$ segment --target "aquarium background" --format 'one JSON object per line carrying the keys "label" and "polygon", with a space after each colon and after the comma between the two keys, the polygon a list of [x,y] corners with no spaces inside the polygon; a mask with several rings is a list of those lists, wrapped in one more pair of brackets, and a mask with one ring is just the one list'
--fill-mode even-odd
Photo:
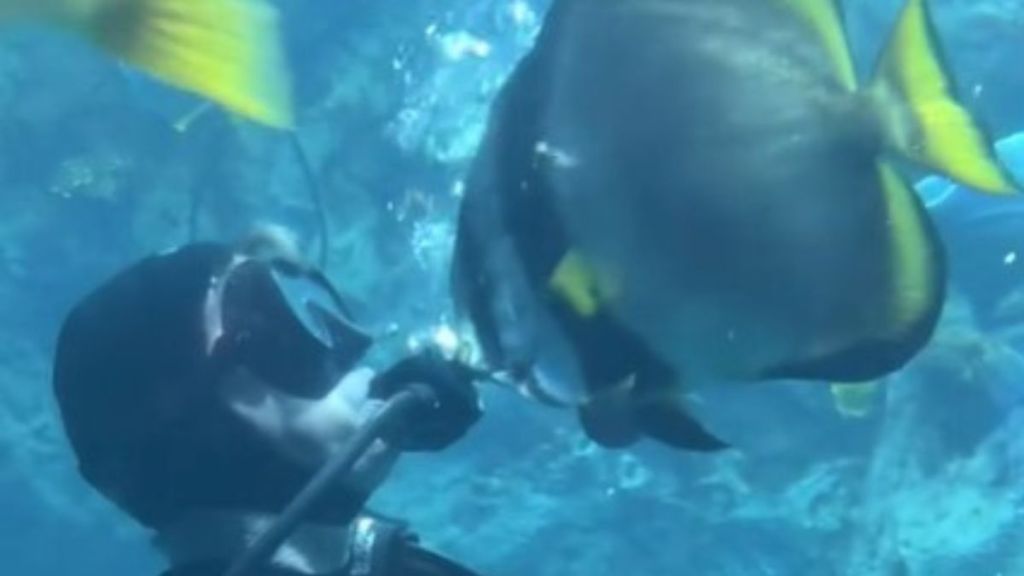
{"label": "aquarium background", "polygon": [[[462,181],[496,90],[534,37],[547,4],[522,0],[344,0],[282,0],[299,104],[297,139],[207,109],[186,126],[176,124],[199,104],[97,54],[77,42],[41,29],[5,28],[0,37],[0,474],[0,573],[13,575],[156,574],[162,569],[144,534],[80,482],[51,399],[49,364],[59,323],[73,302],[111,273],[146,254],[196,238],[230,240],[257,222],[275,221],[295,230],[313,258],[319,245],[315,192],[319,190],[329,222],[328,274],[357,300],[361,315],[386,337],[384,350],[396,351],[421,341],[449,318],[445,272]],[[919,184],[947,239],[953,270],[951,300],[934,343],[904,371],[887,379],[868,416],[854,419],[836,412],[827,384],[775,384],[708,390],[693,400],[696,412],[737,448],[716,456],[679,453],[647,443],[628,451],[601,451],[584,440],[570,415],[534,405],[501,390],[485,389],[489,413],[470,438],[444,455],[409,457],[372,504],[381,511],[409,518],[426,542],[494,576],[587,574],[736,576],[740,575],[1024,576],[1024,343],[1019,322],[1024,319],[1023,198],[984,199],[934,177]],[[1024,172],[1024,125],[1024,0],[932,0],[938,30],[962,93],[991,129],[1007,162]],[[846,15],[861,70],[866,75],[898,7],[896,0],[849,0]]]}

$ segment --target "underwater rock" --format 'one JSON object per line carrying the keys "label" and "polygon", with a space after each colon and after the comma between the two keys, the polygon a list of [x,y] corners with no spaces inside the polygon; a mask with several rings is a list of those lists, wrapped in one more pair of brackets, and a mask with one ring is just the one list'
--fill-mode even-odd
{"label": "underwater rock", "polygon": [[[987,352],[1000,344],[970,324],[970,315],[948,313],[933,344],[887,387],[887,402],[883,422],[861,490],[860,519],[843,563],[852,567],[851,575],[890,576],[893,566],[902,566],[911,574],[945,574],[984,573],[979,569],[1008,570],[1012,543],[1004,536],[1020,529],[1017,510],[1024,500],[1024,487],[1019,483],[1024,463],[1018,439],[1024,431],[1024,404],[1004,404],[1000,397],[1000,388],[1021,386],[1024,381],[1024,365],[1014,360],[1011,374],[1006,374],[1006,354],[1018,354],[1013,351]],[[1002,371],[1004,377],[989,376]]]}

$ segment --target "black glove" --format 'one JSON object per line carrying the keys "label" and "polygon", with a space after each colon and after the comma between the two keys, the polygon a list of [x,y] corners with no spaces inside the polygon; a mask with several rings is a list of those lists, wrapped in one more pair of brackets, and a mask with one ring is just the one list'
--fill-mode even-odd
{"label": "black glove", "polygon": [[435,402],[413,409],[398,430],[388,438],[389,442],[403,451],[436,451],[444,449],[462,437],[482,414],[479,396],[473,382],[476,378],[476,372],[462,363],[446,359],[436,350],[428,349],[401,361],[375,378],[370,385],[370,397],[386,399],[411,385],[424,385],[433,392]]}

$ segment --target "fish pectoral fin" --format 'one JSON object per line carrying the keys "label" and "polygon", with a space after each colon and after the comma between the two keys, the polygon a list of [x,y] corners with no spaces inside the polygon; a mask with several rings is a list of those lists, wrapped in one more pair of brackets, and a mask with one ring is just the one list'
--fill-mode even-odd
{"label": "fish pectoral fin", "polygon": [[728,449],[730,445],[710,433],[694,418],[689,413],[681,395],[676,394],[637,399],[634,404],[634,416],[639,430],[650,438],[678,449],[701,452],[712,452]]}
{"label": "fish pectoral fin", "polygon": [[579,420],[588,438],[602,447],[615,449],[628,447],[645,437],[678,449],[700,452],[712,452],[726,449],[730,446],[709,432],[689,414],[683,399],[677,390],[665,390],[655,394],[645,394],[633,387],[620,387],[605,392],[579,408]]}
{"label": "fish pectoral fin", "polygon": [[678,449],[701,452],[712,452],[729,448],[728,444],[714,436],[689,414],[674,372],[663,363],[653,358],[639,364],[638,371],[615,386],[603,390],[579,409],[580,421],[589,439],[606,448],[622,448],[630,446],[645,436]]}
{"label": "fish pectoral fin", "polygon": [[881,122],[888,147],[916,162],[977,190],[995,194],[1015,193],[1020,189],[997,159],[990,140],[969,112],[953,95],[953,86],[939,53],[927,5],[924,0],[907,0],[881,59],[868,95]]}
{"label": "fish pectoral fin", "polygon": [[709,432],[689,413],[677,375],[669,366],[652,356],[642,367],[636,376],[632,395],[633,414],[639,429],[643,434],[653,439],[678,449],[701,452],[710,452],[728,449],[729,445]]}
{"label": "fish pectoral fin", "polygon": [[849,48],[842,17],[842,11],[837,0],[783,0],[784,3],[801,16],[815,30],[829,55],[835,69],[837,77],[844,87],[852,91],[857,88],[857,81],[851,52]]}
{"label": "fish pectoral fin", "polygon": [[632,408],[630,383],[603,392],[579,408],[578,413],[580,423],[589,439],[605,448],[625,448],[637,442],[641,436]]}
{"label": "fish pectoral fin", "polygon": [[98,11],[85,17],[85,22],[77,23],[90,38],[105,50],[176,87],[199,94],[241,115],[274,127],[291,128],[293,124],[290,79],[282,49],[276,9],[262,0],[136,0],[102,3]]}

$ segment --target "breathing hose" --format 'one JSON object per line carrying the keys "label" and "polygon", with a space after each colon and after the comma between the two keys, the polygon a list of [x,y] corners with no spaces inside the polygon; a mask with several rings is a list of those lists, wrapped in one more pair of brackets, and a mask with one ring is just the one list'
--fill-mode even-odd
{"label": "breathing hose", "polygon": [[340,479],[350,474],[358,461],[375,442],[393,431],[412,409],[436,403],[436,397],[433,391],[425,385],[413,384],[391,396],[376,414],[369,419],[355,434],[345,446],[329,459],[289,504],[282,513],[232,564],[223,576],[248,576],[258,567],[265,565],[281,545],[306,518],[325,492]]}

